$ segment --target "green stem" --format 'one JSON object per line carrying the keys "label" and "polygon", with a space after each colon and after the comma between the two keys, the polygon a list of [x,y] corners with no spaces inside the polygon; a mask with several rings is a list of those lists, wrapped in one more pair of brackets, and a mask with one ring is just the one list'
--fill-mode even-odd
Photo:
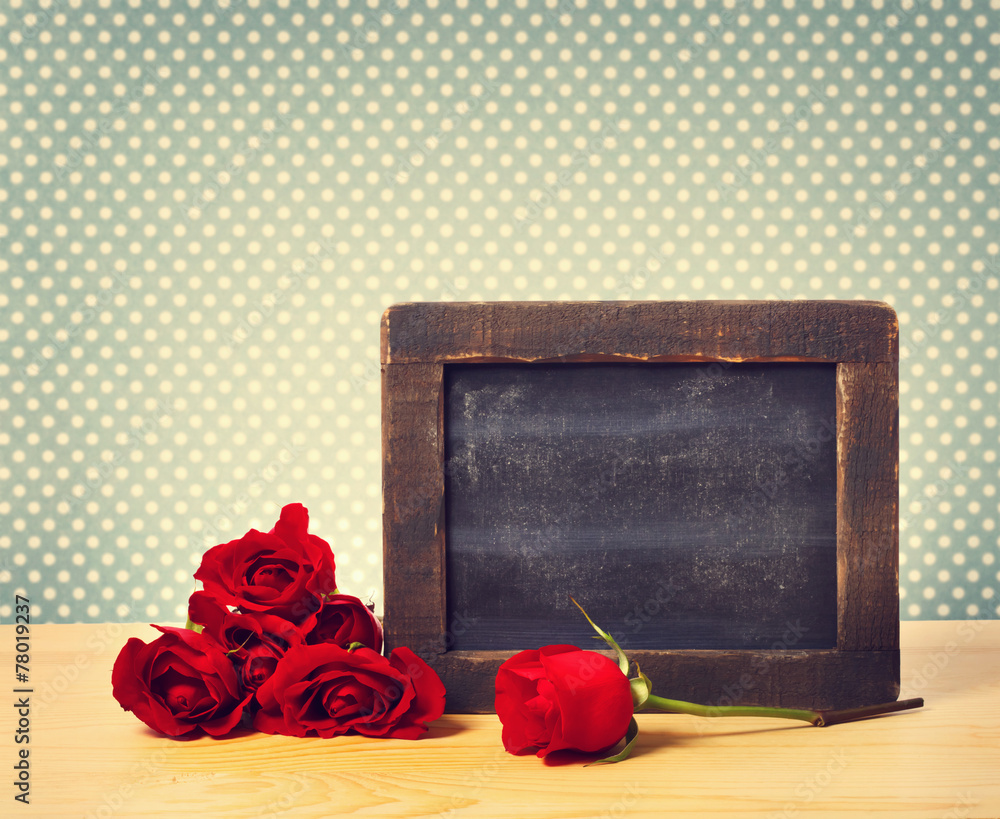
{"label": "green stem", "polygon": [[650,695],[636,711],[653,710],[670,713],[680,713],[704,717],[730,717],[743,716],[791,719],[808,722],[816,726],[826,726],[923,706],[923,700],[919,698],[856,708],[824,711],[757,706],[709,706]]}
{"label": "green stem", "polygon": [[650,695],[640,710],[653,710],[670,713],[680,713],[704,717],[724,717],[737,716],[770,717],[800,720],[816,724],[822,724],[822,714],[818,711],[758,706],[709,706]]}

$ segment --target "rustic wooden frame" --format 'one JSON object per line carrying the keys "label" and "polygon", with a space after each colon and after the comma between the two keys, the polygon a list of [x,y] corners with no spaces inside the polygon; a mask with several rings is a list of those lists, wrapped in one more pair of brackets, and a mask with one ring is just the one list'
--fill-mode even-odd
{"label": "rustic wooden frame", "polygon": [[851,707],[896,699],[899,690],[898,519],[898,325],[895,313],[886,303],[865,301],[721,301],[631,302],[590,302],[411,303],[391,306],[383,315],[381,333],[383,467],[383,523],[386,647],[408,645],[433,666],[447,686],[449,712],[492,713],[494,674],[511,651],[448,651],[450,629],[464,626],[447,622],[443,383],[445,364],[482,362],[823,362],[836,364],[837,450],[837,646],[830,650],[630,650],[662,695],[712,704],[744,703],[823,708]]}

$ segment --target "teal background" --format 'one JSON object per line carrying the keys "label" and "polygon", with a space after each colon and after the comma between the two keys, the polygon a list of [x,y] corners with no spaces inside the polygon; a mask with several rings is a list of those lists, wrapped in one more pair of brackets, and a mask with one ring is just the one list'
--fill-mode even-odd
{"label": "teal background", "polygon": [[30,596],[37,621],[180,620],[204,548],[274,522],[282,504],[301,500],[336,553],[340,589],[381,602],[378,321],[389,303],[412,300],[880,298],[896,307],[901,324],[900,467],[902,617],[926,618],[998,617],[997,411],[998,223],[1000,211],[1000,2],[843,3],[399,2],[50,2],[3,0],[0,17],[0,615],[10,617],[15,589]]}

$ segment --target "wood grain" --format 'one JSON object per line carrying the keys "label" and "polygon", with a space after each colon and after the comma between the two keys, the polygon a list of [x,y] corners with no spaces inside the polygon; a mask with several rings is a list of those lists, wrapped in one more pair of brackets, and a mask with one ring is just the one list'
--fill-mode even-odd
{"label": "wood grain", "polygon": [[898,365],[894,363],[840,364],[837,372],[838,460],[838,647],[847,650],[895,650],[899,644],[898,561]]}
{"label": "wood grain", "polygon": [[[675,715],[641,714],[636,753],[620,765],[584,768],[576,756],[547,765],[533,756],[516,757],[503,753],[496,716],[446,715],[417,742],[346,737],[324,740],[247,734],[226,739],[171,740],[151,732],[112,700],[110,678],[114,656],[131,635],[150,641],[157,633],[145,624],[40,625],[32,628],[32,804],[4,811],[37,818],[210,816],[234,819],[287,815],[301,817],[531,817],[535,819],[591,817],[774,817],[870,815],[907,819],[1000,817],[1000,622],[951,622],[902,623],[903,697],[924,696],[925,708],[869,721],[821,728],[765,719],[711,720]],[[12,668],[13,626],[0,626],[4,668]],[[3,732],[4,765],[14,764],[12,731]]]}
{"label": "wood grain", "polygon": [[434,363],[488,361],[596,360],[649,361],[720,360],[803,360],[837,362],[857,361],[872,362],[897,360],[898,352],[898,329],[894,310],[882,302],[854,301],[717,301],[417,303],[392,305],[382,317],[382,363]]}
{"label": "wood grain", "polygon": [[[728,651],[672,650],[627,650],[628,655],[656,685],[653,693],[711,705],[749,704],[826,710],[893,701],[898,697],[899,653],[892,651],[813,650],[748,650]],[[431,665],[448,683],[448,709],[455,712],[490,713],[494,711],[492,683],[501,663],[516,652],[509,651],[450,651],[428,659]],[[595,646],[579,640],[578,647],[592,650]]]}
{"label": "wood grain", "polygon": [[383,367],[382,379],[383,501],[384,584],[394,592],[385,599],[384,618],[392,626],[387,630],[386,642],[389,649],[399,645],[424,645],[437,640],[445,632],[444,513],[444,495],[442,417],[442,366],[433,364]]}

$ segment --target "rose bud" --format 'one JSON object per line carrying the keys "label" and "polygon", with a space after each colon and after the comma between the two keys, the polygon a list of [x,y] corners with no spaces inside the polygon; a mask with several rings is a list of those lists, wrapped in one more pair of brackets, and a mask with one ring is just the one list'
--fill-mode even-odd
{"label": "rose bud", "polygon": [[238,724],[251,695],[242,693],[236,672],[223,647],[207,636],[188,629],[154,626],[163,634],[148,645],[138,638],[130,638],[117,657],[112,673],[113,695],[124,710],[129,711],[153,730],[174,737],[201,730],[213,736],[222,736]]}
{"label": "rose bud", "polygon": [[859,707],[824,711],[752,705],[709,706],[652,695],[652,681],[636,668],[637,677],[627,680],[630,661],[614,638],[595,624],[576,600],[571,598],[597,633],[616,653],[617,663],[600,654],[565,645],[552,645],[516,654],[500,666],[495,682],[495,709],[503,726],[502,741],[508,753],[519,754],[535,748],[540,758],[563,748],[593,753],[626,740],[623,750],[594,764],[619,763],[630,755],[638,735],[638,725],[631,714],[649,710],[709,717],[770,717],[805,721],[816,726],[832,725],[923,706],[922,698]]}
{"label": "rose bud", "polygon": [[272,673],[278,661],[289,647],[303,643],[302,631],[294,624],[277,616],[255,612],[240,613],[230,611],[204,591],[194,592],[189,600],[189,618],[191,622],[203,626],[203,632],[220,644],[237,667],[245,690],[255,691]]}
{"label": "rose bud", "polygon": [[240,667],[241,681],[246,691],[255,691],[272,675],[283,652],[276,651],[272,646],[262,642],[255,642],[248,646],[245,658]]}
{"label": "rose bud", "polygon": [[338,594],[324,598],[321,608],[302,624],[306,642],[310,644],[331,643],[346,648],[355,643],[360,643],[378,653],[382,650],[383,633],[381,624],[372,612],[359,598],[344,594]]}
{"label": "rose bud", "polygon": [[389,659],[363,646],[350,651],[330,643],[292,647],[279,662],[273,674],[257,691],[257,699],[261,706],[254,719],[254,727],[265,733],[302,737],[315,736],[326,738],[341,735],[353,730],[366,736],[414,739],[427,730],[427,724],[442,715],[445,704],[445,688],[435,672],[406,647],[396,648]]}
{"label": "rose bud", "polygon": [[502,742],[508,752],[518,755],[537,748],[537,756],[543,757],[554,751],[566,749],[593,752],[613,746],[626,735],[634,711],[630,683],[616,662],[601,654],[567,645],[551,645],[538,650],[522,651],[503,663],[498,672],[495,684],[495,708],[502,725]]}
{"label": "rose bud", "polygon": [[282,509],[279,521],[269,533],[251,530],[241,538],[213,547],[206,552],[194,577],[204,583],[204,590],[224,606],[237,606],[242,612],[255,611],[276,615],[295,622],[300,622],[318,609],[322,596],[336,592],[334,556],[328,543],[317,536],[308,534],[308,511],[300,504],[289,504]]}

